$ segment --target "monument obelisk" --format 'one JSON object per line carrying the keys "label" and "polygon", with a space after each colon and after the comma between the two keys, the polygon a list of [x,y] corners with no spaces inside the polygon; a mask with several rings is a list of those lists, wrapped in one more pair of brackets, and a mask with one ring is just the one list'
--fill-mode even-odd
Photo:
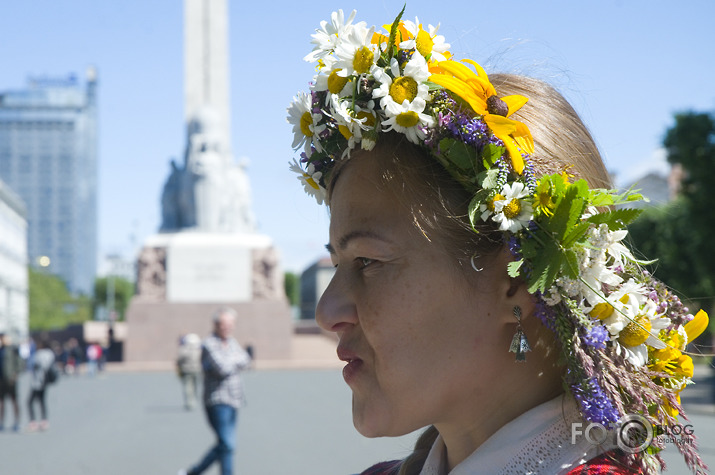
{"label": "monument obelisk", "polygon": [[137,292],[127,312],[129,334],[126,344],[125,359],[131,361],[171,361],[176,353],[176,341],[183,334],[190,332],[205,335],[210,329],[210,316],[219,306],[230,306],[238,312],[236,336],[243,345],[251,345],[259,358],[285,358],[289,354],[292,325],[288,303],[284,293],[278,257],[270,237],[257,233],[251,208],[250,187],[245,165],[234,163],[230,137],[230,105],[227,1],[223,0],[184,0],[184,86],[186,142],[183,164],[173,163],[162,193],[162,222],[159,233],[146,239],[137,262]]}

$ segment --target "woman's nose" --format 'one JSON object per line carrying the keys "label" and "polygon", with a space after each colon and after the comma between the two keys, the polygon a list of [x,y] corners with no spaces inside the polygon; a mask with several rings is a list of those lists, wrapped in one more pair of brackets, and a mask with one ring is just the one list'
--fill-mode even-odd
{"label": "woman's nose", "polygon": [[333,277],[330,283],[324,292],[319,301],[316,308],[316,320],[319,326],[326,331],[337,332],[341,331],[358,322],[356,306],[347,289],[349,288],[345,282],[342,273],[338,270]]}

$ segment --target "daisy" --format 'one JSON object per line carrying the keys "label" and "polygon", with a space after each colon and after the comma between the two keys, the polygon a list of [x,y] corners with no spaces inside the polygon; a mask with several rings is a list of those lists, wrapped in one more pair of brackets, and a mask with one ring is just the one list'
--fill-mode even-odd
{"label": "daisy", "polygon": [[290,163],[290,170],[298,174],[298,178],[303,185],[306,193],[314,197],[319,205],[322,205],[326,196],[326,189],[320,185],[320,180],[322,177],[322,172],[316,172],[314,164],[308,164],[307,169],[304,171],[294,158],[293,163]]}
{"label": "daisy", "polygon": [[294,149],[298,149],[302,144],[304,147],[304,151],[309,158],[311,154],[311,145],[313,145],[317,151],[322,151],[319,141],[319,136],[326,128],[326,124],[318,124],[322,118],[321,114],[312,112],[312,97],[309,93],[300,92],[295,98],[287,110],[288,114],[287,121],[293,125],[294,140],[292,145]]}
{"label": "daisy", "polygon": [[351,94],[353,89],[353,83],[350,78],[339,75],[341,68],[336,68],[331,70],[328,74],[319,74],[315,76],[311,90],[318,92],[323,91],[327,91],[331,94],[326,97],[326,104],[330,101],[330,95],[338,95],[342,98]]}
{"label": "daisy", "polygon": [[490,216],[494,214],[495,210],[495,202],[506,199],[502,194],[497,193],[492,197],[488,199],[485,203],[480,204],[479,210],[481,214],[480,216],[483,221],[487,221]]}
{"label": "daisy", "polygon": [[430,61],[445,61],[451,56],[447,51],[451,45],[445,42],[445,38],[441,35],[437,35],[439,28],[439,23],[436,28],[429,24],[426,32],[416,17],[414,23],[408,20],[403,21],[403,28],[409,32],[409,39],[400,43],[399,47],[406,50],[415,49],[423,56]]}
{"label": "daisy", "polygon": [[648,347],[660,350],[666,348],[665,343],[658,338],[660,331],[671,325],[671,320],[668,318],[656,313],[657,304],[651,300],[647,300],[645,305],[637,310],[635,314],[628,324],[618,334],[617,340],[624,352],[627,359],[636,366],[644,366],[648,359]]}
{"label": "daisy", "polygon": [[530,197],[530,193],[523,183],[519,182],[505,184],[501,194],[504,196],[504,200],[499,200],[494,202],[495,215],[491,219],[500,224],[499,229],[503,231],[508,231],[515,233],[521,229],[527,227],[533,216],[533,211],[531,201],[523,198]]}
{"label": "daisy", "polygon": [[589,297],[588,301],[592,306],[585,306],[584,311],[592,317],[601,320],[613,337],[617,337],[620,332],[632,319],[636,317],[641,306],[646,304],[647,299],[643,285],[636,283],[633,279],[629,279],[627,282],[623,283],[606,297],[600,292]]}
{"label": "daisy", "polygon": [[348,156],[350,151],[354,148],[356,144],[361,142],[363,136],[363,132],[374,128],[376,123],[373,100],[368,102],[367,107],[362,108],[356,104],[353,109],[349,100],[340,100],[337,95],[331,95],[331,106],[332,116],[337,122],[339,131],[348,142],[348,147],[343,153],[343,157]]}
{"label": "daisy", "polygon": [[[330,23],[323,21],[320,24],[321,28],[312,35],[313,40],[310,42],[315,45],[313,51],[304,57],[304,60],[310,62],[321,61],[325,62],[330,54],[334,52],[346,31],[350,28],[356,14],[356,10],[353,10],[346,22],[345,20],[343,10],[342,9],[332,13]],[[366,22],[360,22],[355,25],[366,26]]]}
{"label": "daisy", "polygon": [[433,126],[435,120],[430,116],[422,113],[426,105],[424,99],[417,98],[411,102],[405,100],[401,105],[394,102],[388,103],[387,108],[385,111],[387,118],[383,123],[385,132],[393,130],[403,133],[411,143],[420,144],[426,137],[425,128]]}
{"label": "daisy", "polygon": [[602,299],[600,292],[604,285],[614,287],[622,283],[623,279],[617,275],[614,270],[606,265],[605,252],[600,251],[592,252],[585,248],[583,253],[588,255],[583,261],[580,267],[580,283],[581,295],[586,298],[589,302],[596,302]]}
{"label": "daisy", "polygon": [[375,66],[375,62],[379,56],[378,45],[372,43],[372,37],[374,33],[374,26],[368,29],[364,24],[357,24],[346,30],[342,36],[342,39],[335,49],[335,64],[330,65],[334,69],[341,69],[337,74],[343,77],[348,77],[352,75],[362,75],[371,72]]}
{"label": "daisy", "polygon": [[590,240],[592,244],[595,248],[602,249],[614,258],[614,264],[624,265],[624,258],[633,261],[635,260],[630,251],[621,241],[627,236],[628,230],[622,230],[610,231],[608,225],[602,224],[593,230]]}
{"label": "daisy", "polygon": [[[419,54],[413,54],[412,58],[406,64],[402,74],[397,59],[392,58],[388,74],[387,70],[377,69],[373,73],[380,86],[373,91],[373,98],[380,98],[380,104],[383,109],[387,109],[391,104],[403,105],[406,101],[409,105],[418,100],[424,105],[429,98],[429,88],[425,83],[430,77],[428,66],[424,58]],[[424,107],[416,112],[423,112]]]}

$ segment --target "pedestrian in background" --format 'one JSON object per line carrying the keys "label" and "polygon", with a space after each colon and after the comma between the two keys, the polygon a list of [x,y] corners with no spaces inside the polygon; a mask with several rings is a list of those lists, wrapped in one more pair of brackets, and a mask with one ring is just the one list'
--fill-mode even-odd
{"label": "pedestrian in background", "polygon": [[87,365],[87,369],[89,377],[94,377],[98,369],[99,363],[102,357],[102,347],[95,342],[90,344],[86,349]]}
{"label": "pedestrian in background", "polygon": [[9,397],[13,407],[14,422],[13,429],[16,433],[19,429],[19,422],[20,418],[19,407],[17,399],[17,379],[22,370],[22,360],[17,346],[12,345],[9,336],[5,334],[0,334],[0,431],[4,430],[5,398]]}
{"label": "pedestrian in background", "polygon": [[220,462],[222,475],[231,475],[233,471],[233,455],[235,448],[238,410],[245,403],[243,386],[240,374],[250,363],[250,357],[232,336],[237,313],[232,309],[225,307],[218,310],[213,317],[214,331],[204,342],[202,350],[201,359],[204,376],[204,402],[208,421],[217,438],[217,442],[206,454],[201,461],[187,472],[181,470],[179,474],[197,475],[202,473],[215,462]]}
{"label": "pedestrian in background", "polygon": [[[33,358],[31,378],[31,392],[28,401],[28,408],[30,420],[28,427],[28,431],[33,432],[38,430],[46,430],[49,428],[47,407],[46,402],[46,391],[48,383],[48,373],[52,368],[55,363],[55,356],[46,340],[41,339],[38,344],[38,349]],[[34,404],[35,401],[39,402],[41,419],[38,424],[35,417]]]}
{"label": "pedestrian in background", "polygon": [[196,405],[198,390],[198,381],[201,370],[201,340],[199,336],[193,333],[184,336],[180,341],[177,360],[177,372],[181,381],[184,403],[186,410],[192,410]]}

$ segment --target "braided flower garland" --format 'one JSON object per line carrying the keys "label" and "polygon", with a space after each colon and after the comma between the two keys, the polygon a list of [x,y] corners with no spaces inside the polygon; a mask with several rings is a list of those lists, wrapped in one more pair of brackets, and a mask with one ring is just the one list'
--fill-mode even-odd
{"label": "braided flower garland", "polygon": [[[469,210],[470,223],[491,222],[503,233],[514,259],[508,266],[509,276],[522,278],[537,301],[537,315],[557,336],[566,368],[565,383],[579,404],[584,420],[612,427],[628,414],[641,414],[654,425],[675,424],[682,411],[679,394],[693,377],[693,363],[684,348],[707,327],[708,317],[702,309],[694,317],[668,288],[642,269],[623,241],[627,234],[626,228],[642,211],[619,206],[643,199],[638,193],[589,188],[585,180],[572,181],[568,172],[536,177],[530,159],[534,146],[528,126],[509,117],[528,101],[522,96],[498,97],[483,68],[473,60],[454,61],[439,27],[401,19],[404,9],[384,34],[355,20],[355,10],[346,19],[341,9],[312,34],[314,50],[304,58],[318,65],[309,93],[299,93],[288,109],[288,122],[293,125],[295,150],[302,148],[301,159],[290,164],[308,193],[321,205],[325,199],[327,180],[336,161],[348,159],[357,147],[370,151],[385,132],[396,132],[429,151],[473,197]],[[694,473],[704,467],[692,443],[678,446]],[[645,459],[665,447],[656,439],[643,457],[637,459],[645,468],[650,463]]]}

